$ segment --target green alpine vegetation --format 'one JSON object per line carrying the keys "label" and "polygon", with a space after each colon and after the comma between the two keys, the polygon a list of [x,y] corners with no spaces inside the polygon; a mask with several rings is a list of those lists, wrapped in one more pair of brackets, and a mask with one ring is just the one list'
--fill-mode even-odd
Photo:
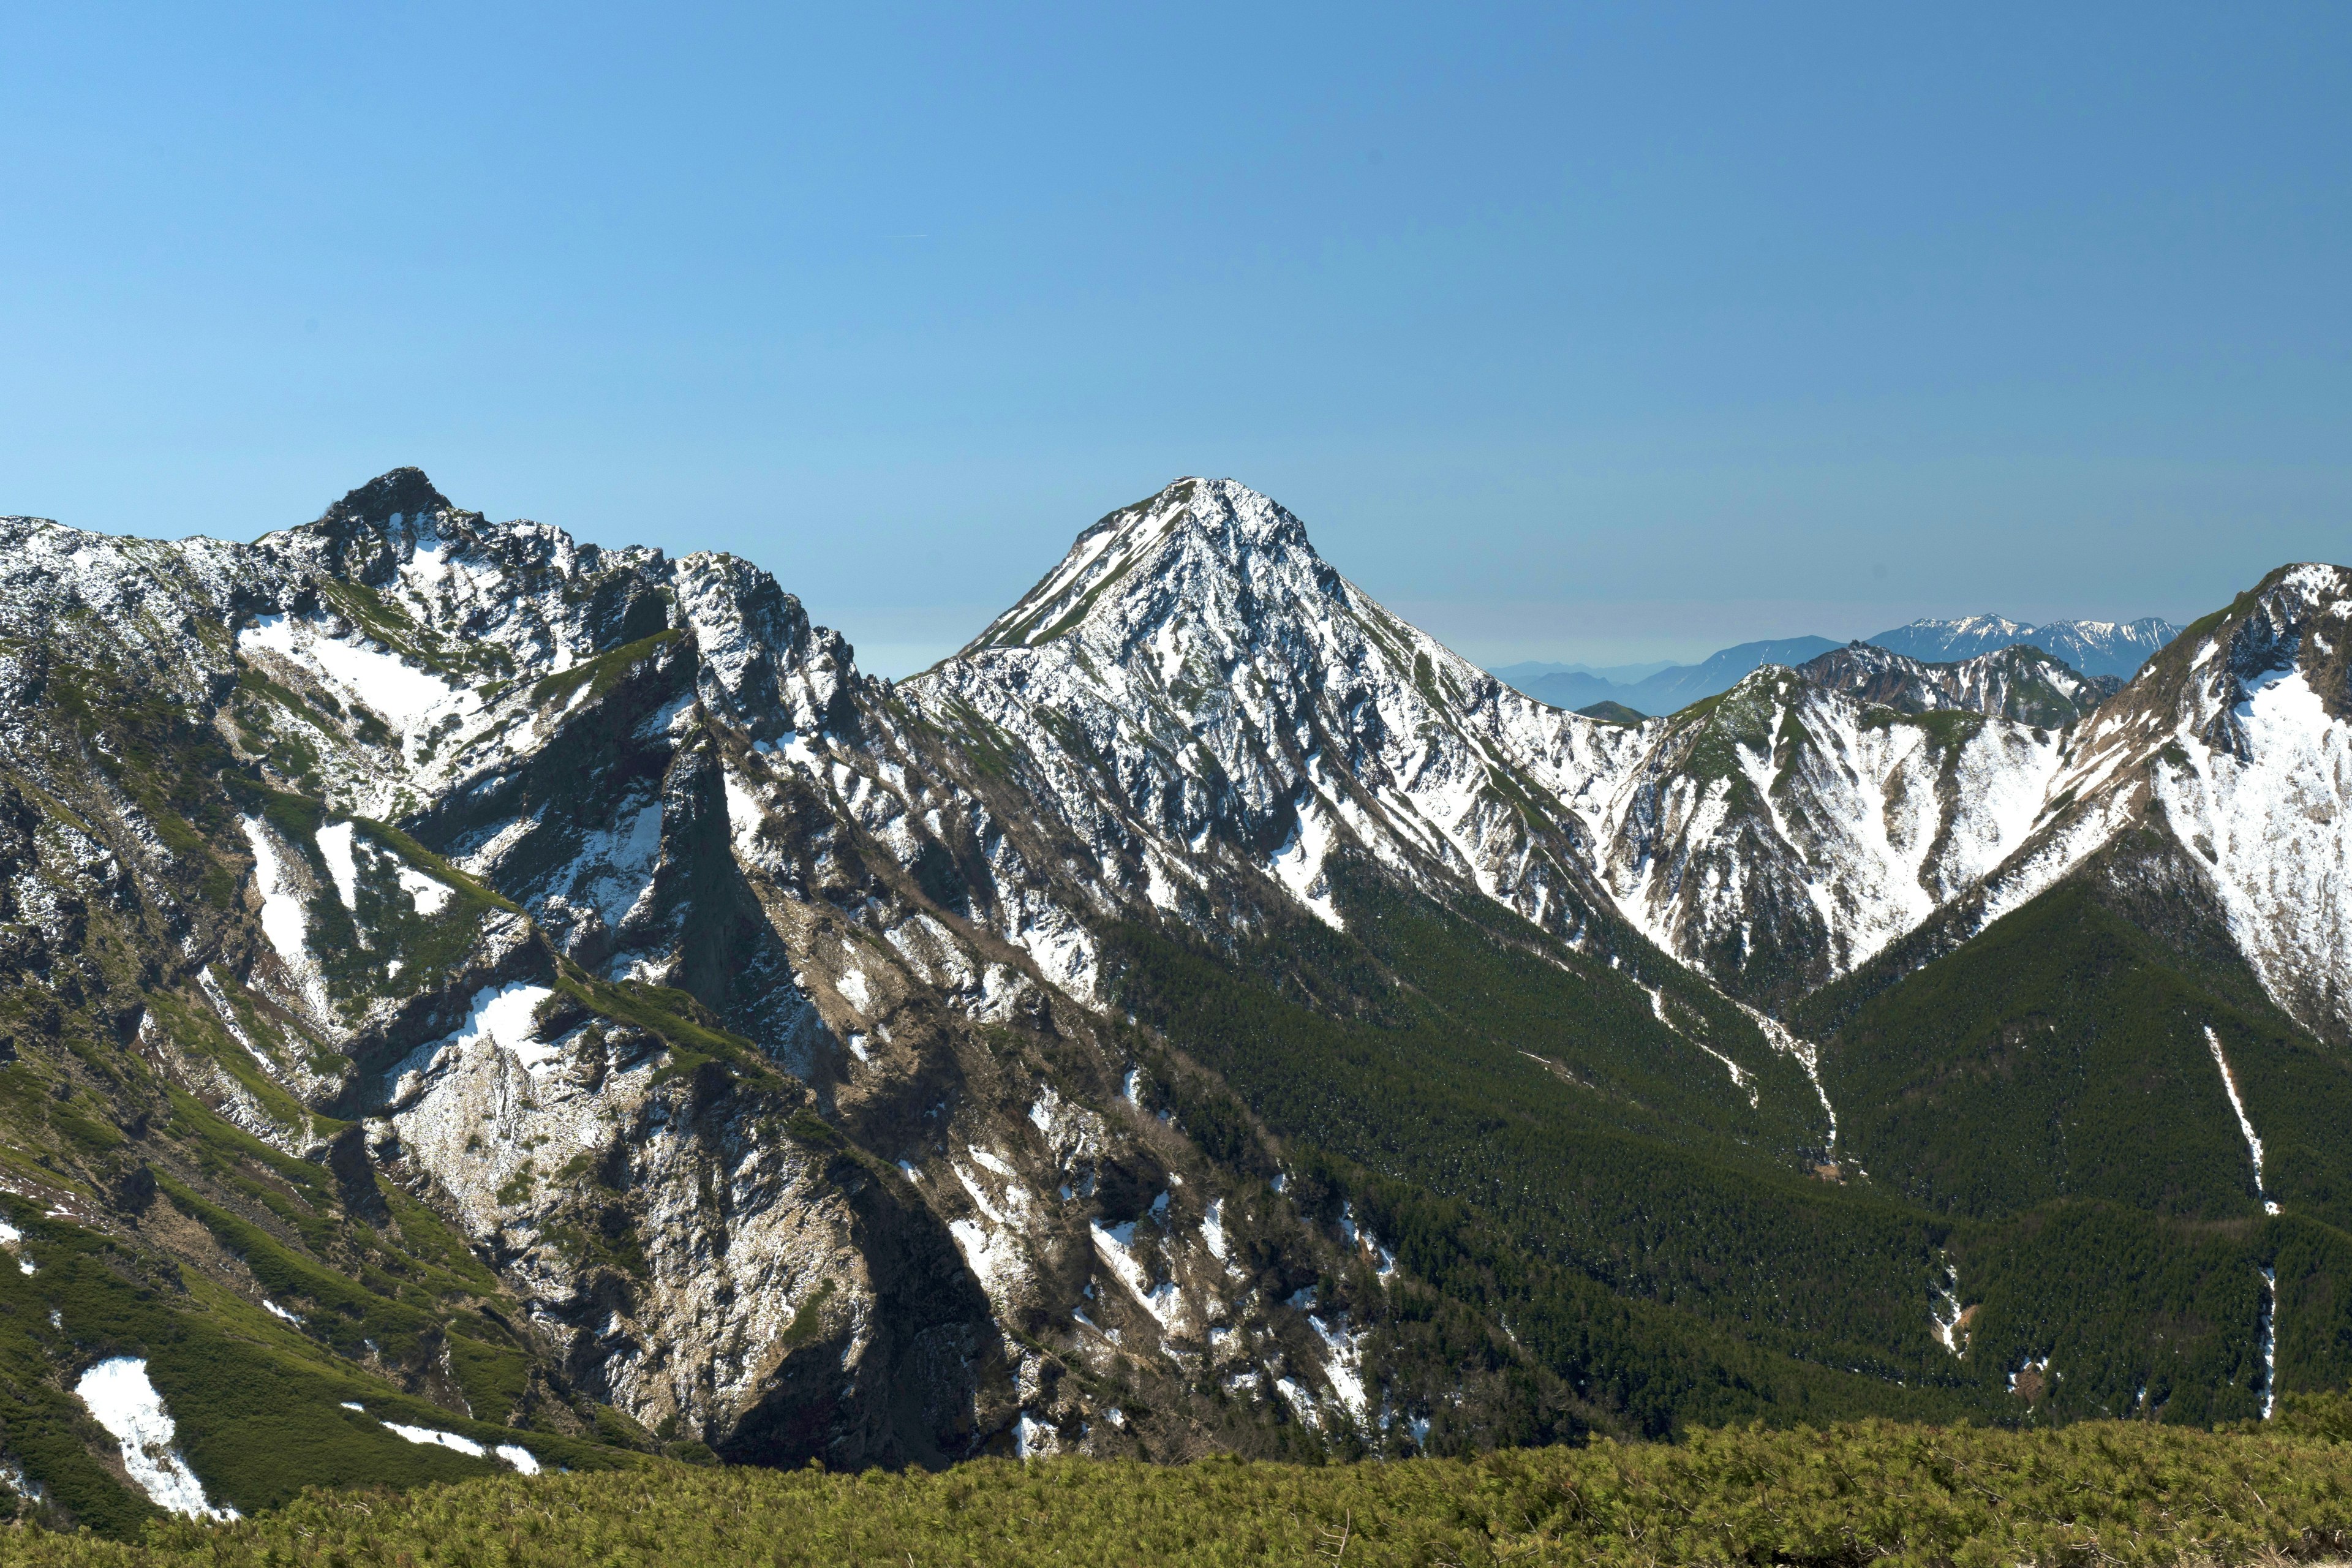
{"label": "green alpine vegetation", "polygon": [[955,1564],[974,1568],[1105,1563],[1193,1568],[1264,1563],[1427,1564],[1872,1564],[2003,1568],[2013,1563],[2226,1564],[2334,1557],[2352,1545],[2352,1457],[2341,1402],[2320,1402],[2258,1431],[2199,1432],[2144,1424],[2093,1423],[2033,1434],[1869,1422],[1815,1428],[1699,1430],[1677,1446],[1596,1444],[1383,1464],[1306,1466],[1213,1458],[1169,1467],[1091,1460],[977,1461],[940,1472],[701,1469],[669,1464],[623,1473],[493,1479],[388,1489],[311,1491],[265,1516],[225,1526],[159,1521],[133,1543],[24,1531],[0,1536],[0,1561],[33,1568],[190,1568],[467,1564],[568,1568],[574,1564]]}

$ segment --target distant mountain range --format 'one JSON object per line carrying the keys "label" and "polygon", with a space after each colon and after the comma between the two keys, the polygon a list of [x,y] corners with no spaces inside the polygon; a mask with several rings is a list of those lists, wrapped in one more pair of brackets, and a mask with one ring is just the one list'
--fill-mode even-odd
{"label": "distant mountain range", "polygon": [[[1491,672],[1524,693],[1552,706],[1577,710],[1606,702],[1646,715],[1669,713],[1732,688],[1741,678],[1768,664],[1796,667],[1844,646],[1832,639],[1811,636],[1735,644],[1694,665],[1629,665],[1608,668],[1532,661],[1496,668]],[[2069,620],[2036,625],[1983,614],[1950,619],[1923,619],[1874,636],[1865,642],[1924,663],[1952,663],[2021,644],[2040,647],[2084,676],[2128,679],[2181,628],[2158,616],[2125,622]]]}
{"label": "distant mountain range", "polygon": [[1746,675],[1770,663],[1793,667],[1843,646],[1834,640],[1815,636],[1744,643],[1721,650],[1696,665],[1669,666],[1627,684],[1600,674],[1572,671],[1528,677],[1528,665],[1513,666],[1492,672],[1526,694],[1555,707],[1575,710],[1610,701],[1648,715],[1674,712],[1694,701],[1726,691]]}
{"label": "distant mountain range", "polygon": [[1624,685],[1632,685],[1653,675],[1677,667],[1675,660],[1657,660],[1649,662],[1607,667],[1596,667],[1582,663],[1565,663],[1532,661],[1508,667],[1517,678],[1529,679],[1558,674],[1580,674],[1592,676]]}
{"label": "distant mountain range", "polygon": [[2151,657],[2182,630],[2179,626],[2154,616],[2126,622],[2067,620],[2034,626],[1995,616],[1973,616],[1952,620],[1920,620],[1866,640],[1918,660],[1932,662],[1958,661],[2018,644],[2029,644],[2056,657],[2084,676],[2132,678]]}

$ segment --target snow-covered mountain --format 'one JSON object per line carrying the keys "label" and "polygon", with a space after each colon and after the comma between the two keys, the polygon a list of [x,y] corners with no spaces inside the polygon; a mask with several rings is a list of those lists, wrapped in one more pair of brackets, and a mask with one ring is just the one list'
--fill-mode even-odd
{"label": "snow-covered mountain", "polygon": [[1322,868],[1343,844],[1424,885],[1475,888],[1549,930],[1580,930],[1607,899],[1593,880],[1576,798],[1582,784],[1620,773],[1635,742],[1624,730],[1559,713],[1516,692],[1381,608],[1320,560],[1295,516],[1232,480],[1188,479],[1087,530],[1061,565],[958,656],[902,689],[939,724],[975,723],[1035,761],[1034,784],[1106,862],[1100,889],[1182,913],[1244,868],[1271,879],[1327,922],[1340,923]]}
{"label": "snow-covered mountain", "polygon": [[[553,1463],[693,1442],[742,1460],[925,1463],[973,1452],[1411,1449],[1523,1430],[1537,1410],[1619,1421],[1640,1389],[1558,1366],[1453,1295],[1434,1337],[1412,1271],[1456,1269],[1430,1237],[1393,1252],[1328,1164],[1297,1165],[1276,1126],[1136,1001],[1150,964],[1203,995],[1260,1057],[1324,1026],[1370,1030],[1321,1060],[1426,1078],[1492,1137],[1617,1139],[1606,1168],[1668,1156],[1695,1193],[1724,1162],[1844,1180],[1821,1054],[1773,1016],[1842,975],[1949,951],[2093,863],[2196,884],[2267,990],[2312,1031],[2347,1038],[2347,572],[2293,567],[2177,640],[2119,695],[2028,647],[1933,665],[1863,644],[1759,669],[1664,719],[1599,722],[1523,696],[1385,610],[1317,554],[1298,518],[1234,480],[1190,479],[1107,517],[961,653],[905,684],[875,680],[766,574],[733,556],[600,549],[534,522],[491,523],[401,469],[255,545],[110,539],[31,519],[0,519],[0,986],[7,1137],[29,1153],[0,1173],[0,1245],[110,1247],[237,1327],[213,1354],[274,1336],[405,1426],[455,1423],[488,1466],[509,1427]],[[1573,1268],[1665,1305],[1756,1272],[1717,1253],[1677,1279],[1644,1272],[1664,1232],[1590,1242]],[[1841,1279],[1859,1300],[1910,1300],[1916,1235],[1903,1228]],[[1286,1127],[1332,1118],[1328,1065]],[[1867,1353],[1931,1352],[1925,1316]]]}
{"label": "snow-covered mountain", "polygon": [[2158,616],[2121,622],[2074,619],[2033,625],[1990,614],[1947,619],[1923,619],[1874,636],[1869,642],[1924,662],[1955,662],[2023,643],[2037,647],[2085,676],[2129,679],[2159,649],[2179,633],[2179,627]]}
{"label": "snow-covered mountain", "polygon": [[2020,907],[2102,854],[2155,855],[2151,843],[2178,852],[2161,854],[2168,877],[2185,879],[2222,911],[2231,938],[2274,1001],[2305,1027],[2335,1039],[2352,1037],[2352,933],[2344,915],[2352,866],[2352,571],[2328,564],[2281,567],[2223,612],[2193,625],[2071,739],[2029,837],[1990,879],[1956,931],[1969,931]]}
{"label": "snow-covered mountain", "polygon": [[[765,574],[728,556],[601,551],[535,523],[488,523],[404,469],[352,493],[317,522],[244,546],[112,540],[26,518],[0,521],[0,715],[21,827],[11,849],[10,958],[135,1042],[160,1079],[124,1100],[181,1091],[258,1146],[426,1199],[499,1271],[501,1355],[527,1354],[528,1373],[448,1382],[449,1327],[374,1363],[403,1388],[485,1420],[565,1421],[579,1400],[744,1458],[950,1457],[992,1443],[1117,1450],[1188,1416],[1170,1345],[1272,1393],[1271,1356],[1304,1407],[1345,1411],[1354,1328],[1287,1301],[1349,1250],[1151,1114],[1178,1072],[1109,1029],[1096,995],[1091,920],[1117,904],[1118,868],[1073,857],[1068,830],[852,661]],[[1040,1352],[998,1331],[1045,1313],[1156,1417],[1107,1418],[1094,1384],[1039,1378]],[[191,1156],[157,1143],[146,1158],[241,1224],[289,1224]],[[1247,1208],[1252,1265],[1228,1263],[1219,1215]],[[257,1304],[267,1283],[154,1242]],[[145,981],[95,964],[100,941],[152,954]],[[75,1186],[125,1179],[95,1170],[27,1191],[69,1213]]]}

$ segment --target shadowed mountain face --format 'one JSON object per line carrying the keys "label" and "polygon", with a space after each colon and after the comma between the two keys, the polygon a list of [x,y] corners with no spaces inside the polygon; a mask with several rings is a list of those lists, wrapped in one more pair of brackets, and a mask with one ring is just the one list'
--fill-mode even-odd
{"label": "shadowed mountain face", "polygon": [[[905,684],[875,680],[764,572],[734,557],[594,548],[536,522],[491,523],[401,469],[255,545],[122,540],[0,519],[0,1472],[49,1518],[127,1533],[156,1508],[259,1508],[303,1485],[680,1458],[929,1465],[976,1453],[1402,1453],[1834,1412],[2057,1418],[2134,1405],[2177,1420],[2257,1414],[2272,1391],[2344,1378],[2344,1071],[2345,573],[2292,567],[2180,637],[2119,693],[2030,647],[1931,664],[1863,644],[1759,668],[1668,718],[1562,712],[1469,666],[1348,583],[1281,506],[1229,480],[1189,479],[1108,517],[961,654]],[[177,1469],[108,1436],[107,1400],[169,1413]]]}

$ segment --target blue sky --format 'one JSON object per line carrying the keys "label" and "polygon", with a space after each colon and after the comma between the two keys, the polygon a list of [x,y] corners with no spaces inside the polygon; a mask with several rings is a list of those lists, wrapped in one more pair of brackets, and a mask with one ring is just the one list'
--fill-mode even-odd
{"label": "blue sky", "polygon": [[2352,10],[2342,6],[836,7],[316,6],[8,6],[0,22],[0,507],[112,531],[253,537],[397,463],[420,464],[462,505],[553,522],[601,542],[734,549],[767,565],[887,674],[945,653],[1045,571],[1088,521],[1184,473],[1234,474],[1287,503],[1341,571],[1478,659],[1686,657],[1760,635],[1861,635],[1917,614],[2194,615],[2284,559],[2344,558],[2352,482]]}

